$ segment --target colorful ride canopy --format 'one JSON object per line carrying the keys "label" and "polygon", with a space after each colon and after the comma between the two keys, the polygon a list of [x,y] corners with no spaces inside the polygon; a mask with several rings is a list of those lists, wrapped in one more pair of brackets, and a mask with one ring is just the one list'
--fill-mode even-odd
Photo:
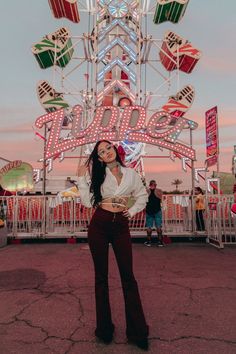
{"label": "colorful ride canopy", "polygon": [[63,27],[58,30],[52,33],[45,36],[41,41],[37,43],[32,46],[32,51],[41,68],[44,69],[52,66],[55,64],[62,68],[64,68],[70,61],[74,52],[74,50],[70,36],[69,29]]}
{"label": "colorful ride canopy", "polygon": [[160,54],[159,52],[161,62],[166,69],[166,70],[170,71],[178,69],[186,73],[191,73],[201,56],[201,52],[198,49],[194,48],[190,42],[171,31],[167,31],[165,34],[163,43],[161,49]]}
{"label": "colorful ride canopy", "polygon": [[77,0],[49,0],[49,4],[53,14],[55,18],[60,18],[64,17],[75,23],[79,23],[80,21],[80,19],[78,9]]}
{"label": "colorful ride canopy", "polygon": [[0,171],[0,183],[4,189],[8,190],[12,192],[22,191],[32,191],[34,187],[33,176],[33,169],[31,165],[25,162],[23,162],[19,160],[8,163]]}
{"label": "colorful ride canopy", "polygon": [[193,103],[195,96],[195,92],[193,87],[189,85],[188,85],[184,87],[174,96],[170,96],[167,103],[166,104],[162,106],[162,111],[163,110],[171,114],[172,118],[171,125],[176,122],[176,118],[181,117],[189,110]]}
{"label": "colorful ride canopy", "polygon": [[155,24],[159,24],[163,22],[168,21],[175,23],[178,23],[184,15],[186,9],[189,2],[189,0],[157,0],[157,3],[153,21],[154,21]]}
{"label": "colorful ride canopy", "polygon": [[44,81],[39,81],[37,87],[37,92],[39,100],[41,104],[46,111],[47,113],[52,112],[62,108],[66,108],[70,106],[69,105],[64,99],[63,94],[56,92],[56,91],[47,81],[43,80]]}

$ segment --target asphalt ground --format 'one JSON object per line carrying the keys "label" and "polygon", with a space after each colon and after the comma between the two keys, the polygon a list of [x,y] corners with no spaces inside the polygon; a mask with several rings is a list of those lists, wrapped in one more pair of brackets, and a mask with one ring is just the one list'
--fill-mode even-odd
{"label": "asphalt ground", "polygon": [[[115,329],[113,342],[108,345],[100,343],[94,336],[95,318],[94,275],[90,252],[86,243],[71,244],[55,243],[22,243],[18,245],[8,245],[0,249],[0,354],[43,354],[142,353],[142,350],[127,342],[125,334],[125,325],[124,304],[119,275],[112,249],[110,249],[110,262],[109,272],[110,298]],[[220,251],[206,243],[182,243],[178,242],[159,248],[155,246],[146,247],[141,243],[133,243],[133,254],[134,272],[138,282],[146,318],[150,328],[150,353],[169,354],[236,354],[236,247],[228,247]]]}

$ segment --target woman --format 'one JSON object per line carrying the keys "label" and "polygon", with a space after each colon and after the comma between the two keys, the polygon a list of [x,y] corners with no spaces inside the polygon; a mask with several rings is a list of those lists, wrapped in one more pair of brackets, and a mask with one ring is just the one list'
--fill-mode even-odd
{"label": "woman", "polygon": [[[94,264],[95,274],[96,322],[96,327],[95,334],[99,339],[108,344],[112,341],[114,329],[114,325],[112,321],[109,299],[108,280],[108,255],[109,243],[111,243],[114,251],[120,274],[125,302],[126,322],[126,334],[129,340],[144,350],[148,350],[148,328],[145,319],[139,294],[137,283],[134,276],[132,266],[132,251],[130,234],[128,224],[130,218],[138,212],[145,208],[147,200],[147,193],[138,174],[132,169],[125,167],[121,160],[116,147],[110,142],[106,140],[102,140],[97,142],[86,164],[78,168],[78,183],[82,204],[87,207],[95,207],[96,209],[88,229],[88,241]],[[127,209],[128,198],[132,195],[136,200],[132,207]],[[88,171],[91,179],[90,187],[87,181]]]}
{"label": "woman", "polygon": [[200,187],[196,187],[195,190],[195,194],[196,194],[195,198],[196,208],[196,221],[197,231],[205,231],[205,226],[203,214],[205,210],[204,195],[202,190]]}

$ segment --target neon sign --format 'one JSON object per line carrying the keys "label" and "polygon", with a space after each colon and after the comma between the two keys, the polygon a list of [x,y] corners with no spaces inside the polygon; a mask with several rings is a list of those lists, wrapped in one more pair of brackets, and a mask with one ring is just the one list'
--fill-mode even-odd
{"label": "neon sign", "polygon": [[31,165],[27,163],[20,160],[16,160],[9,163],[0,170],[0,183],[3,187],[3,188],[8,190],[11,191],[28,191],[33,190],[33,170]]}
{"label": "neon sign", "polygon": [[119,141],[128,140],[134,142],[142,142],[168,149],[178,153],[195,161],[195,150],[189,146],[177,141],[178,138],[183,129],[196,129],[198,125],[193,121],[182,117],[178,117],[172,126],[172,116],[167,112],[163,111],[159,111],[153,114],[147,123],[146,111],[144,107],[140,106],[129,106],[125,107],[121,115],[119,108],[115,106],[101,106],[97,108],[93,121],[84,129],[81,128],[81,120],[83,109],[80,105],[73,106],[73,120],[69,138],[65,139],[60,137],[61,130],[64,118],[64,111],[63,109],[40,116],[35,122],[36,128],[42,128],[44,124],[51,123],[49,137],[47,141],[46,152],[46,159],[50,158],[55,155],[82,145],[94,143],[102,139],[107,139],[113,141]]}
{"label": "neon sign", "polygon": [[0,171],[0,175],[4,175],[5,174],[10,170],[14,168],[17,168],[21,166],[22,162],[21,160],[15,160],[13,161],[12,161],[3,167]]}

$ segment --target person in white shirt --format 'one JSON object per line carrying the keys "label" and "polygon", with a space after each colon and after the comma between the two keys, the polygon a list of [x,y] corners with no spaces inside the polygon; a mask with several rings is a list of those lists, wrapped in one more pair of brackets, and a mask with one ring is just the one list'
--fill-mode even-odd
{"label": "person in white shirt", "polygon": [[[112,245],[117,262],[120,274],[125,302],[126,322],[126,333],[128,340],[144,350],[148,350],[148,335],[149,329],[145,319],[137,284],[133,273],[132,260],[132,247],[129,226],[129,219],[137,213],[145,208],[148,199],[148,195],[140,177],[137,172],[130,168],[126,168],[122,162],[116,147],[110,141],[102,140],[97,142],[86,164],[78,168],[78,185],[82,204],[87,207],[92,207],[96,208],[88,229],[88,241],[94,264],[95,274],[96,323],[95,335],[106,344],[110,343],[113,338],[114,326],[112,319],[109,300],[108,277],[108,258],[109,242]],[[131,196],[136,200],[131,208],[127,207],[128,201]]]}

